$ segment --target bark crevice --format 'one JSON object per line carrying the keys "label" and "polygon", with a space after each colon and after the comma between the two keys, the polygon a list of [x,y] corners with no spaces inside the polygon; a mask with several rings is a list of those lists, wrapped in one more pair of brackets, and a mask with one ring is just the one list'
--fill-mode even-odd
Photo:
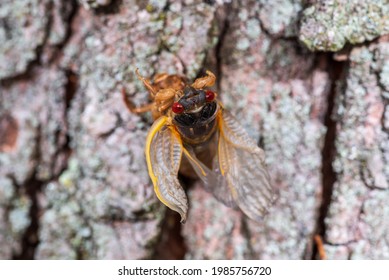
{"label": "bark crevice", "polygon": [[[319,210],[315,233],[321,237],[324,243],[326,242],[325,238],[326,230],[325,217],[326,219],[331,202],[334,185],[336,181],[336,174],[333,168],[332,164],[335,157],[336,147],[335,148],[336,134],[336,121],[332,118],[334,109],[337,86],[337,81],[341,79],[346,65],[346,63],[341,61],[335,61],[331,52],[327,56],[328,64],[327,69],[331,82],[332,82],[330,91],[327,100],[327,111],[325,115],[324,122],[326,129],[326,133],[324,137],[324,143],[321,154],[322,158],[322,166],[321,170],[322,176],[322,189],[321,204]],[[312,253],[312,259],[316,259],[318,251],[318,244],[314,243]]]}

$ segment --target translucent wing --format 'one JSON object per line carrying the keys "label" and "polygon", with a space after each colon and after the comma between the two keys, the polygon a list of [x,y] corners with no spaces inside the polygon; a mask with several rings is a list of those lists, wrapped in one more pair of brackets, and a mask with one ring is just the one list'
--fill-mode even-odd
{"label": "translucent wing", "polygon": [[218,122],[220,133],[218,147],[218,159],[221,173],[227,182],[227,187],[233,199],[242,211],[249,217],[255,220],[259,220],[266,214],[276,197],[269,182],[270,180],[264,161],[264,153],[249,136],[236,120],[232,116],[232,115],[224,110],[222,110],[218,117]]}
{"label": "translucent wing", "polygon": [[186,195],[177,178],[182,154],[182,143],[179,135],[167,125],[167,117],[163,116],[156,120],[151,128],[147,138],[145,151],[148,168],[148,171],[153,183],[155,192],[160,201],[173,210],[177,212],[181,215],[181,222],[185,222],[188,209],[188,203]]}
{"label": "translucent wing", "polygon": [[226,205],[230,207],[234,207],[236,205],[230,193],[227,188],[227,182],[225,178],[221,175],[218,162],[217,157],[214,159],[213,166],[213,170],[210,169],[199,160],[196,156],[193,150],[190,146],[185,146],[184,153],[189,162],[193,168],[198,177],[204,182],[205,189],[213,194],[218,200],[222,202]]}

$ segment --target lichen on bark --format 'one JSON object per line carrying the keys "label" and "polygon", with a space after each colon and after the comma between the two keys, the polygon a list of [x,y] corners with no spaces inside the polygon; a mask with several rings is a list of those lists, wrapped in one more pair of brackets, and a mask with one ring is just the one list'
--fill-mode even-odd
{"label": "lichen on bark", "polygon": [[387,99],[387,89],[382,82],[382,72],[389,60],[388,42],[379,42],[355,48],[351,52],[349,59],[349,69],[338,89],[334,117],[338,124],[337,128],[336,147],[337,154],[333,164],[337,176],[332,201],[326,221],[327,228],[326,237],[329,258],[350,258],[355,259],[366,258],[377,259],[388,258],[388,210],[384,202],[388,200],[389,176],[388,162],[389,156],[389,137],[388,132],[384,125],[387,121],[386,107]]}
{"label": "lichen on bark", "polygon": [[[389,59],[388,30],[387,1],[302,1],[298,0],[272,1],[185,0],[147,1],[127,0],[117,1],[6,0],[0,8],[0,135],[0,258],[71,259],[134,259],[157,258],[214,259],[316,259],[313,234],[323,234],[327,258],[388,258],[388,210],[385,203],[388,197]],[[226,108],[234,114],[248,132],[266,152],[266,159],[273,186],[280,195],[266,219],[259,223],[249,220],[236,209],[227,208],[203,189],[201,182],[190,183],[182,179],[190,201],[189,216],[186,225],[179,225],[179,219],[157,200],[148,175],[143,151],[145,138],[152,121],[150,114],[139,115],[128,113],[121,98],[122,87],[135,105],[148,103],[148,94],[134,73],[137,67],[146,78],[160,72],[183,74],[191,81],[209,69],[217,75],[215,90]],[[354,44],[334,55],[317,51],[338,51],[347,43]]]}
{"label": "lichen on bark", "polygon": [[381,35],[389,34],[389,5],[387,0],[380,0],[368,1],[360,0],[356,1],[334,0],[317,0],[304,10],[300,30],[299,38],[310,50],[329,51],[339,51],[348,42],[352,44],[356,44],[371,40]]}

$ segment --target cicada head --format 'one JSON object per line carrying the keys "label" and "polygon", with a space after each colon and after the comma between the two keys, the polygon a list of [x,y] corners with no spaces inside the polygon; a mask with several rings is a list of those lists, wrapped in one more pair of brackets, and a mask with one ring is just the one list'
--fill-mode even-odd
{"label": "cicada head", "polygon": [[183,94],[178,101],[174,102],[172,106],[173,118],[173,122],[183,137],[190,143],[196,144],[202,142],[211,135],[215,128],[215,119],[218,108],[218,104],[216,98],[216,93],[210,90],[196,89],[190,86],[186,86],[183,91]]}

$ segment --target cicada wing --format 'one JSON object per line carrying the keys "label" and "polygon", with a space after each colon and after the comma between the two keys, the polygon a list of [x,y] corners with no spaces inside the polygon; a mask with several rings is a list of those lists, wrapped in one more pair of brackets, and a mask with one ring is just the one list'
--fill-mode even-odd
{"label": "cicada wing", "polygon": [[218,157],[221,174],[226,178],[227,185],[233,199],[242,211],[249,217],[255,220],[261,220],[275,200],[276,196],[270,184],[270,178],[264,162],[264,151],[257,146],[247,133],[234,118],[231,114],[223,109],[218,116],[218,122],[220,133],[218,147]]}
{"label": "cicada wing", "polygon": [[204,186],[207,191],[212,193],[215,197],[217,199],[226,205],[230,207],[236,206],[230,192],[226,191],[227,186],[227,182],[225,178],[221,175],[217,159],[214,159],[213,166],[216,167],[212,170],[202,163],[196,156],[193,150],[190,146],[184,146],[184,153],[196,174],[203,182]]}
{"label": "cicada wing", "polygon": [[155,192],[160,201],[168,207],[181,215],[181,222],[185,222],[188,209],[188,201],[185,193],[177,178],[183,150],[180,136],[172,129],[167,124],[167,118],[163,116],[156,120],[151,128],[147,138],[145,151],[149,174],[153,182]]}

